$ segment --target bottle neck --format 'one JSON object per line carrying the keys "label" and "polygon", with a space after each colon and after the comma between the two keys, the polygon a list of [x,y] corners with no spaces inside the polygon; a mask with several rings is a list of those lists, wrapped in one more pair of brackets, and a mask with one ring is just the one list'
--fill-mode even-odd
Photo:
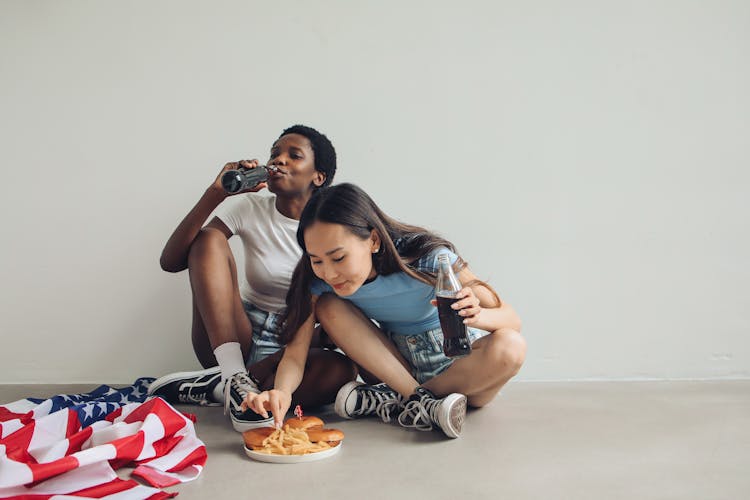
{"label": "bottle neck", "polygon": [[442,254],[438,256],[438,274],[436,284],[436,295],[444,297],[453,297],[461,289],[461,285],[453,271],[448,255]]}

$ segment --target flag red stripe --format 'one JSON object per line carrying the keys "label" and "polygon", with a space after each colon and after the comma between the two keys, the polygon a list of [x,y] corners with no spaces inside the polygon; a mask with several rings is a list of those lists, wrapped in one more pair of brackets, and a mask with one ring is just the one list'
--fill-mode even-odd
{"label": "flag red stripe", "polygon": [[78,467],[79,463],[77,459],[73,456],[66,456],[52,462],[41,464],[27,464],[32,473],[34,483],[65,473]]}
{"label": "flag red stripe", "polygon": [[79,451],[81,451],[82,447],[88,439],[92,436],[93,432],[93,428],[90,426],[81,430],[70,435],[68,439],[68,447],[67,454],[69,455]]}
{"label": "flag red stripe", "polygon": [[114,422],[114,420],[122,414],[122,407],[120,407],[108,414],[105,418],[105,420],[110,422]]}
{"label": "flag red stripe", "polygon": [[10,420],[19,419],[23,420],[24,417],[31,417],[33,413],[29,412],[25,413],[21,414],[22,413],[16,413],[12,412],[6,408],[0,406],[0,422],[8,421]]}
{"label": "flag red stripe", "polygon": [[68,408],[68,418],[67,427],[66,431],[65,436],[71,436],[81,430],[81,424],[79,420],[77,412],[76,412]]}
{"label": "flag red stripe", "polygon": [[36,459],[27,452],[33,436],[36,422],[32,421],[6,437],[0,440],[0,445],[5,445],[7,457],[19,462],[25,463],[36,464]]}
{"label": "flag red stripe", "polygon": [[180,480],[174,476],[165,474],[160,471],[144,465],[142,465],[133,470],[132,475],[142,478],[149,484],[155,487],[162,488],[174,485],[180,483]]}
{"label": "flag red stripe", "polygon": [[18,495],[6,497],[3,497],[3,500],[47,500],[51,499],[54,495],[42,494],[37,495],[33,494],[25,494],[23,495]]}
{"label": "flag red stripe", "polygon": [[185,419],[161,398],[154,398],[144,403],[125,418],[125,422],[129,423],[139,421],[143,421],[149,413],[155,414],[161,420],[164,427],[164,435],[172,435],[182,428],[186,425]]}
{"label": "flag red stripe", "polygon": [[117,469],[126,465],[134,461],[140,454],[143,449],[145,442],[145,435],[143,431],[138,431],[133,435],[114,440],[109,443],[115,447],[116,451],[116,458],[109,461],[113,468]]}
{"label": "flag red stripe", "polygon": [[112,481],[87,488],[68,494],[89,498],[99,498],[131,489],[139,485],[140,484],[133,480],[126,480],[119,478],[112,480]]}
{"label": "flag red stripe", "polygon": [[[165,436],[165,437],[153,443],[154,448],[156,452],[156,457],[159,457],[165,455],[170,451],[182,440],[182,436]],[[151,460],[150,456],[147,460]]]}
{"label": "flag red stripe", "polygon": [[205,446],[200,446],[193,451],[177,464],[169,469],[168,468],[168,472],[178,472],[184,469],[189,466],[194,465],[199,465],[203,466],[206,462],[207,454]]}
{"label": "flag red stripe", "polygon": [[160,492],[150,496],[145,500],[161,500],[167,498],[172,498],[178,495],[177,491],[172,493],[168,492]]}

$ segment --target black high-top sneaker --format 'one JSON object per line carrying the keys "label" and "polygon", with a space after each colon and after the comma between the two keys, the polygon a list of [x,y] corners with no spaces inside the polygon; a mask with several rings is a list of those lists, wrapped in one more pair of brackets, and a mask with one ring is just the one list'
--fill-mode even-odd
{"label": "black high-top sneaker", "polygon": [[224,389],[225,407],[225,413],[229,412],[233,427],[237,432],[243,432],[253,428],[264,427],[273,425],[273,417],[269,412],[269,417],[265,418],[249,409],[243,410],[241,405],[248,393],[260,393],[258,386],[246,372],[237,372],[226,382]]}
{"label": "black high-top sneaker", "polygon": [[195,404],[203,406],[220,406],[224,402],[214,397],[214,390],[221,381],[220,368],[217,366],[202,370],[189,372],[177,372],[160,377],[150,384],[148,391],[149,396],[158,396],[173,404]]}
{"label": "black high-top sneaker", "polygon": [[457,393],[453,393],[443,398],[438,398],[428,390],[422,387],[417,387],[414,393],[405,404],[403,411],[399,414],[397,419],[399,424],[404,427],[413,428],[423,431],[430,431],[436,426],[442,430],[449,438],[459,438],[464,421],[467,407],[467,399],[465,395]]}
{"label": "black high-top sneaker", "polygon": [[379,416],[386,424],[403,409],[404,398],[398,393],[383,383],[376,385],[367,385],[360,382],[354,381],[346,384],[338,391],[335,403],[335,411],[339,416],[350,419],[374,415]]}

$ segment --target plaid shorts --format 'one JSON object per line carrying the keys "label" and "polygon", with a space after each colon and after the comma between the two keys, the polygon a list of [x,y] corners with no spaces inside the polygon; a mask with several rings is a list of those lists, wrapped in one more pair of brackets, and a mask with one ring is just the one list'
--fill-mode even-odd
{"label": "plaid shorts", "polygon": [[247,316],[251,323],[253,332],[251,346],[246,360],[245,361],[247,366],[254,364],[272,354],[276,352],[283,347],[280,341],[280,315],[262,310],[251,303],[243,300],[243,305]]}
{"label": "plaid shorts", "polygon": [[[412,375],[421,384],[443,372],[453,363],[454,359],[446,356],[443,351],[443,334],[440,327],[417,334],[409,335],[399,334],[391,332],[386,333],[412,368]],[[468,335],[472,344],[480,338],[489,334],[489,332],[468,326]]]}

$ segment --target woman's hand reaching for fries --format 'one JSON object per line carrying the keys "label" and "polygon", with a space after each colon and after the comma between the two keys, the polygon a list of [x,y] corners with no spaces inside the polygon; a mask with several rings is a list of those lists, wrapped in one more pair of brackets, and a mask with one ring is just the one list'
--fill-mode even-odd
{"label": "woman's hand reaching for fries", "polygon": [[265,418],[269,418],[268,411],[272,412],[274,419],[274,427],[281,428],[287,412],[291,404],[291,394],[285,391],[276,389],[264,391],[259,394],[249,392],[242,404],[243,409],[249,408]]}

